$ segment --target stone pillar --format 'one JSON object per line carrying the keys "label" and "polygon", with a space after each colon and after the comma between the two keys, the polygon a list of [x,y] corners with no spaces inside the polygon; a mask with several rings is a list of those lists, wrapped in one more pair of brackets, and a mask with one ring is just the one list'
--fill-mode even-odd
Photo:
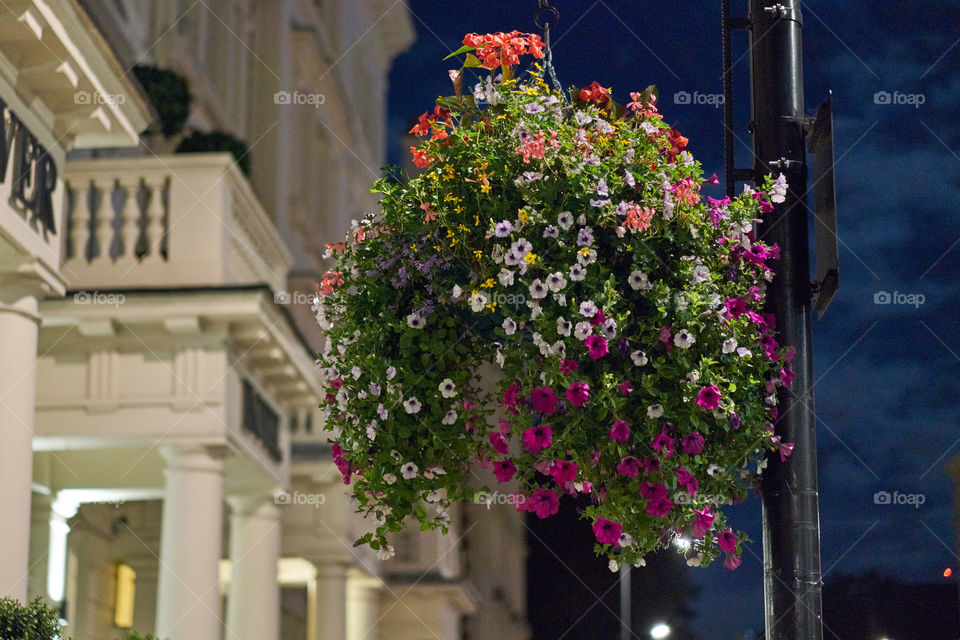
{"label": "stone pillar", "polygon": [[50,519],[53,496],[48,493],[33,491],[32,496],[30,538],[29,554],[28,599],[31,600],[37,597],[47,597],[47,586],[48,558],[50,539]]}
{"label": "stone pillar", "polygon": [[347,583],[347,566],[341,563],[323,560],[315,563],[317,570],[315,594],[315,628],[313,640],[346,640],[346,605]]}
{"label": "stone pillar", "polygon": [[347,627],[347,640],[375,640],[379,637],[377,627],[379,616],[380,591],[383,585],[380,580],[365,573],[358,569],[354,568],[349,570],[347,589],[346,615]]}
{"label": "stone pillar", "polygon": [[27,595],[28,563],[30,540],[32,469],[38,327],[38,300],[47,290],[41,281],[31,277],[2,275],[0,279],[0,444],[0,571],[0,596],[25,600]]}
{"label": "stone pillar", "polygon": [[280,513],[271,496],[231,496],[228,501],[232,511],[230,523],[230,556],[232,567],[228,604],[227,635],[229,640],[278,640],[280,627],[280,594],[278,578],[278,563],[281,547]]}
{"label": "stone pillar", "polygon": [[58,603],[64,600],[65,594],[67,563],[68,537],[70,530],[69,520],[78,513],[79,505],[76,501],[65,498],[61,492],[52,503],[49,515],[49,537],[47,559],[47,595],[53,602]]}
{"label": "stone pillar", "polygon": [[166,640],[215,640],[221,637],[221,600],[219,586],[219,566],[222,543],[223,464],[221,458],[201,446],[171,446],[162,448],[161,452],[166,461],[166,490],[163,504],[156,622],[155,634]]}

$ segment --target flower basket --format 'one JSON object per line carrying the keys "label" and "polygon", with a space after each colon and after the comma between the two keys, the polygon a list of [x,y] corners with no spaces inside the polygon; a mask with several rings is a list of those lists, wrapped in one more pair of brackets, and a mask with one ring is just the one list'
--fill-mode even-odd
{"label": "flower basket", "polygon": [[[728,528],[720,508],[745,498],[766,449],[792,450],[773,433],[777,387],[791,382],[790,353],[774,340],[775,319],[761,311],[778,249],[756,239],[754,225],[786,192],[782,176],[732,198],[702,197],[702,168],[685,149],[687,140],[662,120],[652,86],[621,108],[598,82],[567,97],[544,82],[541,72],[512,77],[520,55],[543,56],[538,36],[514,32],[465,37],[466,66],[451,72],[455,93],[421,116],[413,131],[426,139],[411,151],[421,174],[409,180],[382,178],[374,187],[382,194],[381,209],[354,224],[347,241],[327,246],[337,265],[322,278],[315,311],[330,340],[321,359],[330,380],[324,408],[334,439],[334,457],[362,512],[376,519],[378,528],[361,539],[388,557],[394,552],[387,539],[413,514],[424,528],[446,528],[449,505],[478,493],[467,484],[477,467],[489,468],[499,482],[520,482],[511,503],[542,518],[556,512],[561,494],[589,494],[592,503],[582,513],[596,535],[596,551],[619,563],[642,564],[644,555],[683,535],[690,564],[706,565],[725,552],[727,567],[737,567],[742,536]],[[503,375],[494,389],[480,384],[476,371],[494,361]],[[465,80],[478,67],[479,81]]]}

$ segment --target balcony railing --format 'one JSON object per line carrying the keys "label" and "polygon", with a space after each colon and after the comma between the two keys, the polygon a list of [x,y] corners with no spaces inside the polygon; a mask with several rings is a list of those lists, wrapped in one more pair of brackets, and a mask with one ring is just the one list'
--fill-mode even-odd
{"label": "balcony railing", "polygon": [[66,164],[65,179],[67,194],[63,271],[72,289],[167,288],[267,283],[275,291],[282,291],[292,259],[280,236],[229,154],[193,154],[127,158],[111,158],[71,161]]}

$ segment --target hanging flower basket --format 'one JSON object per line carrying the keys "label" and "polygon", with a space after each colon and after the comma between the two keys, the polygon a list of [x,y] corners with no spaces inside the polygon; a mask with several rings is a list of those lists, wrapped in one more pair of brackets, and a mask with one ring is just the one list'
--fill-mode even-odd
{"label": "hanging flower basket", "polygon": [[[779,249],[757,240],[753,226],[786,192],[783,176],[733,198],[703,198],[701,167],[684,148],[688,140],[662,120],[652,86],[621,108],[598,82],[566,96],[545,84],[541,72],[512,77],[520,55],[544,56],[537,35],[514,33],[465,37],[466,67],[450,73],[456,91],[420,117],[413,131],[426,139],[410,151],[422,174],[405,182],[388,176],[374,185],[382,195],[381,210],[355,223],[346,242],[327,245],[337,264],[322,280],[315,311],[329,339],[322,361],[330,378],[324,408],[334,439],[334,460],[353,490],[360,510],[376,519],[378,528],[361,539],[388,557],[394,552],[386,537],[413,514],[424,528],[447,528],[449,505],[478,493],[468,482],[479,467],[491,469],[498,482],[519,482],[510,502],[542,518],[557,512],[560,495],[589,494],[591,504],[582,512],[596,534],[596,551],[617,563],[642,564],[644,555],[683,535],[690,563],[706,565],[725,551],[727,567],[738,566],[742,536],[727,528],[721,507],[745,498],[766,449],[792,450],[773,433],[777,386],[791,383],[790,353],[774,340],[775,319],[761,311]],[[496,385],[480,383],[478,370],[491,362],[502,372]],[[472,66],[481,69],[479,82],[466,82]]]}

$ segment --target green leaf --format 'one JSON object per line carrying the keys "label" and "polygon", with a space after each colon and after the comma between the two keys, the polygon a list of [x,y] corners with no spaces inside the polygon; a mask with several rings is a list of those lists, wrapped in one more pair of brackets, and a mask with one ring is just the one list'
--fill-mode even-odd
{"label": "green leaf", "polygon": [[463,46],[446,56],[443,60],[446,60],[454,56],[471,51],[475,51],[477,47],[473,47],[468,45],[463,45]]}
{"label": "green leaf", "polygon": [[466,68],[477,68],[482,67],[482,63],[475,55],[468,53],[463,67]]}

